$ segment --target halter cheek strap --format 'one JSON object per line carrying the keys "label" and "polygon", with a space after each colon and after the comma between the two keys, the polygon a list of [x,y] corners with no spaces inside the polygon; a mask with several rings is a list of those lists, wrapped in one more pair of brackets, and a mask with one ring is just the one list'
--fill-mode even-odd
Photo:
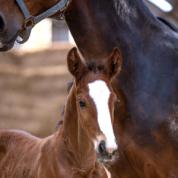
{"label": "halter cheek strap", "polygon": [[23,30],[19,32],[19,35],[22,39],[22,41],[18,41],[18,43],[23,43],[27,41],[30,35],[31,31],[31,30],[36,24],[42,20],[55,14],[58,12],[63,12],[68,6],[70,0],[62,0],[60,1],[56,4],[44,12],[36,16],[31,15],[24,1],[25,0],[16,0],[16,2],[20,9],[23,14],[24,18],[24,28]]}

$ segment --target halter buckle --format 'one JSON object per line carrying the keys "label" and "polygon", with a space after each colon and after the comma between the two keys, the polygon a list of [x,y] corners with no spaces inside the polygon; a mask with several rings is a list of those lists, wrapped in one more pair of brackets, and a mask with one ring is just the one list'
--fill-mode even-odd
{"label": "halter buckle", "polygon": [[25,19],[24,24],[24,28],[27,29],[32,28],[35,24],[34,17],[33,16],[29,17],[31,18]]}
{"label": "halter buckle", "polygon": [[19,43],[23,43],[28,40],[28,39],[30,35],[31,29],[39,22],[44,19],[53,15],[59,11],[62,13],[60,19],[63,19],[64,17],[64,13],[69,4],[71,0],[62,0],[60,1],[56,4],[44,12],[36,16],[31,15],[28,8],[27,7],[24,1],[25,0],[15,0],[21,11],[24,16],[24,26],[23,24],[24,29],[20,30],[19,33],[20,37],[24,40],[20,41],[17,42]]}

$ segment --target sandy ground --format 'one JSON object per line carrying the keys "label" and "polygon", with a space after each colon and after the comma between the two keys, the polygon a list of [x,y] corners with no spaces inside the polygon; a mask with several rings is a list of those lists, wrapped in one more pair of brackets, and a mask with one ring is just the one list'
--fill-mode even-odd
{"label": "sandy ground", "polygon": [[46,136],[55,131],[56,124],[61,117],[61,112],[66,99],[67,91],[67,82],[71,80],[72,78],[68,71],[67,72],[66,60],[67,53],[71,46],[67,46],[65,47],[57,47],[53,48],[43,51],[28,53],[23,54],[14,52],[6,53],[0,53],[0,128],[4,128],[21,129],[28,131],[38,136]]}

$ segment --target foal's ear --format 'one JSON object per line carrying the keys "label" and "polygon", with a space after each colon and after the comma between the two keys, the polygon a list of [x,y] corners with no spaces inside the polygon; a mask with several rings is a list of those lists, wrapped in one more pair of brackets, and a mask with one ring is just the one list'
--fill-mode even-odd
{"label": "foal's ear", "polygon": [[84,64],[83,64],[81,59],[77,51],[77,48],[76,47],[72,48],[69,52],[67,57],[67,61],[68,69],[73,76],[77,78],[82,73],[84,66]]}
{"label": "foal's ear", "polygon": [[122,56],[120,50],[118,48],[114,48],[108,59],[107,66],[109,67],[108,71],[109,77],[113,77],[115,75],[120,72],[122,65]]}

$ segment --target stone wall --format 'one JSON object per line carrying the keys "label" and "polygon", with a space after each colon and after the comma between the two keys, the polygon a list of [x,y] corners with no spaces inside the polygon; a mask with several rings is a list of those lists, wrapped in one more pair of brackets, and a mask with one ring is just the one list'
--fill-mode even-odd
{"label": "stone wall", "polygon": [[32,53],[22,54],[14,52],[6,53],[0,53],[0,128],[5,128],[22,129],[30,132],[36,135],[40,136],[44,136],[48,135],[54,131],[57,123],[61,117],[61,113],[66,97],[67,93],[66,89],[67,83],[71,78],[71,76],[67,70],[66,65],[66,59],[67,53],[70,47],[68,46],[65,48],[52,48],[48,50]]}

